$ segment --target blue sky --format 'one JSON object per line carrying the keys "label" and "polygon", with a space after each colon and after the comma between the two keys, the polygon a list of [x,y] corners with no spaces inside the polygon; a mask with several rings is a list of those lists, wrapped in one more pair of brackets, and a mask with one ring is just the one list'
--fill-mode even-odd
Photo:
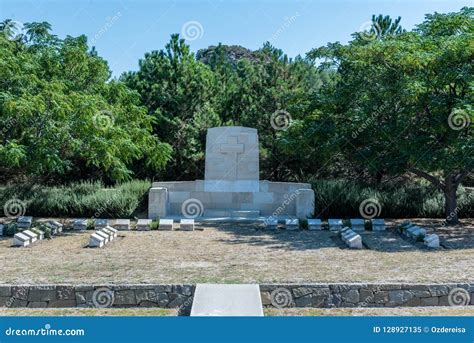
{"label": "blue sky", "polygon": [[84,1],[0,0],[0,20],[10,18],[21,23],[36,21],[47,21],[52,24],[54,33],[60,36],[86,34],[94,44],[99,54],[107,60],[115,76],[119,75],[124,71],[137,69],[138,61],[146,52],[163,48],[172,33],[187,32],[188,41],[193,51],[218,43],[242,45],[253,50],[258,48],[267,40],[292,57],[299,54],[303,55],[313,48],[335,41],[345,42],[350,39],[350,34],[358,30],[370,20],[372,14],[388,14],[393,17],[402,16],[402,26],[409,29],[422,21],[425,13],[458,11],[463,6],[472,5],[472,1],[442,0],[397,0],[393,1],[359,0],[331,0],[317,1],[279,0],[273,1],[251,0],[200,0],[132,1],[124,0]]}

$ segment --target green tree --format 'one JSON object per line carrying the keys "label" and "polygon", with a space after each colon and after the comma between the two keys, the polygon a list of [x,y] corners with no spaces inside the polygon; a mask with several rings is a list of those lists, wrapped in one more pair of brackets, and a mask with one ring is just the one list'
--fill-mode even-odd
{"label": "green tree", "polygon": [[301,162],[303,156],[290,149],[285,149],[286,131],[309,113],[312,105],[312,98],[323,84],[323,80],[320,74],[312,64],[302,58],[298,57],[293,60],[286,56],[282,51],[265,42],[262,48],[253,52],[240,47],[219,45],[202,53],[216,75],[217,85],[217,110],[223,122],[230,125],[239,125],[258,128],[260,144],[261,178],[276,180],[295,180],[300,178],[304,172],[302,168],[294,162]]}
{"label": "green tree", "polygon": [[346,157],[373,172],[395,174],[409,171],[427,180],[445,194],[445,212],[448,223],[456,223],[458,213],[456,192],[460,183],[474,166],[474,140],[470,124],[473,118],[472,104],[474,96],[473,60],[474,56],[473,36],[474,32],[473,8],[464,8],[458,13],[428,15],[425,21],[413,31],[390,36],[361,45],[357,38],[347,45],[333,44],[310,51],[310,58],[326,58],[321,67],[338,71],[337,82],[331,94],[325,98],[325,108],[330,109],[338,137],[339,147]]}
{"label": "green tree", "polygon": [[[0,154],[0,168],[8,178],[23,176],[38,178],[42,181],[56,181],[93,177],[114,181],[120,181],[131,177],[133,163],[143,161],[152,169],[162,168],[169,158],[170,148],[151,134],[152,117],[148,116],[144,107],[139,106],[139,99],[137,94],[118,81],[108,81],[110,73],[106,62],[88,49],[86,38],[82,36],[75,38],[71,37],[61,40],[50,33],[50,24],[44,23],[25,23],[26,32],[22,38],[13,40],[8,34],[0,34]],[[2,29],[8,29],[10,24],[3,22]]]}
{"label": "green tree", "polygon": [[148,52],[139,63],[139,71],[122,74],[122,79],[133,89],[137,90],[141,97],[142,102],[147,108],[149,114],[155,117],[154,132],[163,141],[171,145],[173,149],[173,157],[166,169],[164,178],[176,180],[183,180],[201,177],[204,169],[204,152],[205,134],[208,127],[219,126],[221,122],[214,110],[215,102],[214,92],[215,88],[214,74],[206,65],[196,60],[185,41],[174,34],[164,50]]}

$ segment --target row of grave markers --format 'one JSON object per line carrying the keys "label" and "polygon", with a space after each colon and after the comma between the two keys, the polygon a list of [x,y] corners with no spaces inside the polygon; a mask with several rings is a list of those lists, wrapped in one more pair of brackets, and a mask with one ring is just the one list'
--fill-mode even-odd
{"label": "row of grave markers", "polygon": [[117,230],[109,226],[105,226],[107,227],[102,228],[91,234],[89,243],[89,247],[96,247],[100,248],[104,246],[106,244],[114,240],[117,236]]}
{"label": "row of grave markers", "polygon": [[[194,231],[194,226],[195,224],[194,219],[181,219],[179,223],[179,230],[184,231]],[[172,219],[160,219],[159,222],[158,230],[165,230],[169,231],[174,229],[174,220]]]}
{"label": "row of grave markers", "polygon": [[439,248],[440,246],[439,236],[435,234],[427,234],[426,229],[420,227],[408,221],[401,224],[399,228],[402,234],[408,237],[418,241],[422,241],[427,247],[434,248]]}
{"label": "row of grave markers", "polygon": [[362,244],[362,237],[354,231],[348,227],[344,227],[340,232],[341,236],[341,239],[345,242],[348,247],[355,249],[362,249],[363,245]]}
{"label": "row of grave markers", "polygon": [[[106,219],[96,219],[94,223],[94,229],[99,230],[105,227],[115,228],[117,230],[130,230],[130,219],[118,219],[111,223]],[[151,230],[153,220],[149,219],[138,219],[135,229],[138,231],[147,231]],[[193,231],[195,223],[194,219],[181,219],[180,222],[179,229],[183,231]],[[166,231],[167,230],[173,230],[174,223],[173,219],[160,219],[158,225],[157,229]],[[86,230],[88,225],[88,219],[76,219],[73,224],[73,230]]]}
{"label": "row of grave markers", "polygon": [[[118,219],[114,220],[102,219],[95,219],[94,224],[94,229],[97,230],[107,227],[107,226],[115,228],[117,230],[130,230],[130,219]],[[152,223],[152,219],[138,219],[135,229],[139,231],[146,231],[151,230]],[[355,231],[361,231],[365,230],[365,219],[350,219],[350,228]],[[342,219],[328,219],[329,230],[334,231],[341,231],[344,227]],[[298,230],[300,227],[300,220],[290,218],[285,220],[284,227],[287,230]],[[181,219],[179,229],[185,231],[194,231],[194,219]],[[17,223],[18,228],[23,229],[27,229],[31,227],[33,217],[28,217],[19,217]],[[322,230],[323,225],[321,219],[307,219],[308,230]],[[89,219],[76,219],[73,223],[73,230],[87,230]],[[160,219],[159,222],[158,230],[173,230],[173,219]],[[372,231],[381,231],[385,230],[385,223],[383,219],[371,219]],[[268,229],[277,229],[279,222],[277,218],[270,217],[263,222]],[[2,227],[0,224],[0,236]],[[63,225],[55,222],[62,227]]]}
{"label": "row of grave markers", "polygon": [[[130,230],[130,219],[117,219],[113,221],[109,221],[108,219],[94,219],[94,229],[97,230],[107,227],[112,227],[117,230]],[[73,221],[73,230],[86,230],[88,227],[89,219],[77,219]]]}
{"label": "row of grave markers", "polygon": [[[130,230],[130,219],[116,219],[110,227],[108,219],[95,219],[94,226],[96,232],[91,235],[89,247],[102,247],[116,237],[118,230]],[[365,219],[350,219],[350,227],[343,227],[343,219],[328,219],[329,231],[340,231],[341,239],[351,248],[362,249],[362,237],[356,231],[365,231]],[[31,228],[34,217],[28,216],[22,216],[17,219],[17,227],[22,231],[15,234],[13,238],[13,246],[25,247],[36,242],[44,239],[44,232],[37,228]],[[427,234],[425,229],[407,221],[400,225],[399,229],[405,236],[418,241],[422,241],[427,246],[431,248],[439,248],[439,237],[435,234]],[[179,223],[179,230],[184,231],[194,231],[194,219],[181,219]],[[56,221],[52,220],[41,224],[49,227],[53,235],[62,232],[63,225]],[[139,219],[135,228],[140,231],[144,231],[151,230],[152,219]],[[174,219],[160,219],[159,222],[158,230],[174,230]],[[300,224],[299,219],[285,219],[284,228],[287,230],[296,230],[300,229]],[[371,219],[372,231],[381,231],[385,230],[385,223],[383,219]],[[309,230],[322,230],[322,223],[321,219],[307,219],[308,227]],[[83,230],[87,229],[88,223],[88,219],[76,219],[73,224],[73,230]],[[265,221],[266,227],[270,229],[278,229],[278,219],[270,217]],[[0,223],[0,235],[2,235],[4,226]]]}
{"label": "row of grave markers", "polygon": [[[13,246],[21,247],[25,247],[30,245],[38,241],[43,240],[45,235],[43,231],[36,227],[31,228],[32,224],[32,217],[19,217],[17,221],[17,228],[23,231],[14,234],[13,239]],[[52,220],[41,224],[46,226],[51,229],[51,234],[55,235],[62,232],[63,225],[56,221]],[[0,225],[2,230],[3,232],[3,225]]]}
{"label": "row of grave markers", "polygon": [[[341,231],[344,227],[342,219],[328,219],[328,225],[330,231]],[[365,219],[350,219],[350,225],[351,229],[355,231],[365,231]],[[323,224],[321,219],[307,219],[308,230],[322,230]],[[371,219],[372,231],[384,231],[386,227],[384,219]],[[296,230],[300,228],[300,224],[298,219],[286,219],[284,226],[286,230]],[[272,229],[276,229],[278,226],[278,221],[276,218],[272,218],[265,221],[266,227]]]}

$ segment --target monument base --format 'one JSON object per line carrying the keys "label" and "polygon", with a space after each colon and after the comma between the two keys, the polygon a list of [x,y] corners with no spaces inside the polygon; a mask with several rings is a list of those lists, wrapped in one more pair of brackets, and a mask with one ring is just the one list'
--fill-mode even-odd
{"label": "monument base", "polygon": [[255,220],[266,217],[285,218],[289,217],[303,219],[313,216],[315,197],[310,184],[304,183],[273,182],[265,181],[252,181],[242,187],[243,183],[239,180],[233,185],[231,180],[224,183],[217,181],[197,180],[195,181],[169,182],[155,182],[150,190],[149,197],[148,215],[149,219],[162,218],[190,218],[211,220],[216,219],[232,219]]}

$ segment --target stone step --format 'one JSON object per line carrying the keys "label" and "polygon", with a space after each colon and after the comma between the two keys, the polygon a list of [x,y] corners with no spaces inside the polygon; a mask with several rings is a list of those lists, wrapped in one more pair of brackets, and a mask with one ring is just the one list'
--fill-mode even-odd
{"label": "stone step", "polygon": [[210,218],[231,218],[229,217],[236,218],[259,218],[260,216],[260,211],[252,210],[236,210],[216,209],[211,209],[204,211],[203,217]]}
{"label": "stone step", "polygon": [[236,211],[231,211],[231,215],[232,217],[245,218],[256,218],[260,217],[260,211],[252,210],[234,210]]}
{"label": "stone step", "polygon": [[255,284],[197,284],[195,292],[191,312],[191,316],[263,316],[263,308],[260,293],[259,285]]}
{"label": "stone step", "polygon": [[225,210],[212,209],[208,210],[205,210],[203,216],[209,218],[224,218],[231,217],[231,210]]}

